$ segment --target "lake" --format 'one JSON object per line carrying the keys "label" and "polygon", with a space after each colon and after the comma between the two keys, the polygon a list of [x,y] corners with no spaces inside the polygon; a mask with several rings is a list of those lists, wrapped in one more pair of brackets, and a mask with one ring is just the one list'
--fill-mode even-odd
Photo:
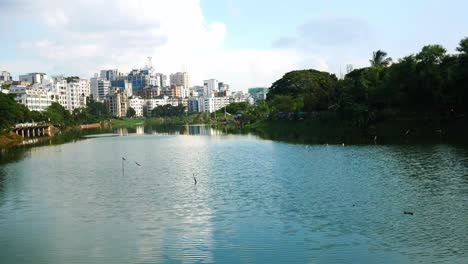
{"label": "lake", "polygon": [[468,148],[460,145],[437,144],[361,145],[324,144],[304,145],[265,140],[251,134],[234,135],[202,126],[187,126],[170,132],[141,127],[115,130],[115,135],[107,134],[58,145],[51,145],[3,151],[0,169],[0,258],[2,263],[391,263],[468,263]]}

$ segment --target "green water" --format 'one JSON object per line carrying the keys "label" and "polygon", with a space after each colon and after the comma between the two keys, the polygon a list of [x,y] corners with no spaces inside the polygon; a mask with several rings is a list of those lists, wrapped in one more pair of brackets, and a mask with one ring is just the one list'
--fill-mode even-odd
{"label": "green water", "polygon": [[117,129],[104,136],[92,137],[63,144],[27,148],[23,147],[2,152],[0,170],[0,263],[396,263],[468,263],[468,150],[465,146],[444,144],[404,145],[347,145],[335,144],[303,145],[264,140],[254,135],[230,135],[207,127],[191,126],[174,129],[148,128]]}

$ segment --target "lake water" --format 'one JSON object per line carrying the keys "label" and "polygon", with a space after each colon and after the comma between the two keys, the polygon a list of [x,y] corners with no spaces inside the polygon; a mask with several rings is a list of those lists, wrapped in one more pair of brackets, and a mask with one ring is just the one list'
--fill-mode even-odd
{"label": "lake water", "polygon": [[[148,129],[118,130],[118,136],[89,138],[65,144],[28,148],[0,166],[0,263],[279,263],[468,263],[468,148],[454,145],[300,145],[264,140],[252,135],[228,135],[207,127],[182,127],[175,134]],[[12,156],[11,152],[3,152],[2,157]]]}

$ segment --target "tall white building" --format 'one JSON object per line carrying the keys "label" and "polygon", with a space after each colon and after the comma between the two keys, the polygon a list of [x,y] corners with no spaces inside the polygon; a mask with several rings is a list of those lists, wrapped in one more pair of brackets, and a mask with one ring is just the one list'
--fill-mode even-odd
{"label": "tall white building", "polygon": [[90,79],[90,93],[95,101],[99,102],[103,102],[109,94],[111,90],[111,82],[108,80],[102,78],[96,77],[94,77]]}
{"label": "tall white building", "polygon": [[190,87],[190,83],[189,76],[187,72],[176,72],[178,73],[171,74],[170,77],[170,85],[181,86],[182,86],[186,89],[188,89]]}
{"label": "tall white building", "polygon": [[86,98],[89,97],[90,93],[90,83],[88,80],[84,79],[77,79],[67,83],[66,97],[67,99],[67,105],[65,108],[70,111],[72,111],[75,109],[86,106]]}
{"label": "tall white building", "polygon": [[206,97],[212,97],[214,96],[214,92],[217,92],[218,90],[219,84],[217,80],[215,79],[208,79],[210,80],[205,80],[204,83],[205,94],[203,95]]}

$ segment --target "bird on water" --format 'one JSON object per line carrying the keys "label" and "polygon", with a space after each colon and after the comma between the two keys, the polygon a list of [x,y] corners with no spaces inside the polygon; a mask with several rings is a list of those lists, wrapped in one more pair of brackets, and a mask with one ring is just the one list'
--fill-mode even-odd
{"label": "bird on water", "polygon": [[197,184],[197,180],[195,176],[195,174],[193,174],[194,184],[196,185]]}
{"label": "bird on water", "polygon": [[139,163],[135,161],[135,163],[137,166],[141,166]]}

